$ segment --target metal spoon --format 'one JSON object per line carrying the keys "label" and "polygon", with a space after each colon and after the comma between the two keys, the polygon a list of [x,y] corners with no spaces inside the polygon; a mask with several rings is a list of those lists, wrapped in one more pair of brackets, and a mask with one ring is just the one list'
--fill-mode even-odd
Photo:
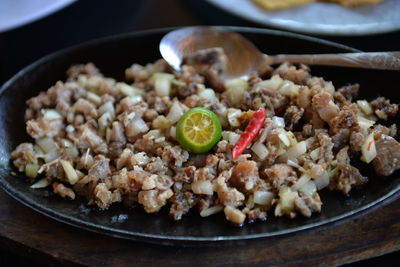
{"label": "metal spoon", "polygon": [[301,63],[315,65],[320,65],[350,67],[391,70],[400,70],[400,52],[368,52],[352,53],[330,54],[321,54],[287,55],[283,54],[277,55],[267,55],[262,53],[249,41],[239,34],[218,28],[210,27],[199,27],[188,27],[172,31],[165,35],[160,42],[160,52],[163,57],[175,70],[179,71],[184,57],[193,53],[199,50],[210,48],[219,47],[223,48],[228,60],[225,76],[226,79],[245,77],[255,72],[267,64],[278,64],[286,61],[294,63]]}

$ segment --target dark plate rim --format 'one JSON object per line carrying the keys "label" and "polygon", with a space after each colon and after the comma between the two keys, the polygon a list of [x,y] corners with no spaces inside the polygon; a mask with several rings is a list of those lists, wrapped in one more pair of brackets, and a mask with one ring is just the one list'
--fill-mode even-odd
{"label": "dark plate rim", "polygon": [[[392,201],[394,195],[400,191],[400,185],[393,189],[383,196],[364,206],[329,219],[288,229],[258,234],[250,234],[242,236],[225,236],[205,237],[183,236],[171,236],[134,232],[103,226],[65,215],[61,212],[42,206],[38,203],[31,201],[21,193],[13,188],[5,179],[0,179],[0,187],[13,198],[23,204],[44,215],[62,223],[75,227],[123,239],[138,240],[169,245],[172,241],[201,242],[232,241],[246,240],[258,238],[263,238],[283,235],[330,224],[369,210],[373,207],[380,203]],[[72,52],[76,50],[107,42],[116,41],[120,41],[126,38],[156,34],[166,33],[172,30],[182,28],[180,27],[168,27],[121,34],[102,38],[86,42],[60,50],[43,57],[24,68],[3,84],[0,90],[0,96],[18,79],[23,76],[28,72],[46,62],[63,54]],[[352,52],[356,52],[361,51],[351,47],[321,39],[300,34],[281,31],[258,28],[230,26],[215,26],[239,32],[277,35],[285,37],[301,39],[307,41],[324,44]]]}

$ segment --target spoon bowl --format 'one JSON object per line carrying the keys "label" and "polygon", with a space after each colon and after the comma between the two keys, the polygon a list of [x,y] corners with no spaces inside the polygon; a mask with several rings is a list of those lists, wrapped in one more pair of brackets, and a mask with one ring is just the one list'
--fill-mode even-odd
{"label": "spoon bowl", "polygon": [[263,53],[249,41],[241,35],[237,33],[214,27],[193,26],[195,27],[187,27],[172,31],[165,35],[162,39],[159,46],[161,55],[175,70],[180,71],[181,66],[185,57],[197,51],[210,48],[223,48],[227,58],[227,65],[223,78],[228,79],[245,77],[259,70],[265,65],[278,64],[287,61],[293,63],[301,63],[315,65],[321,65],[351,67],[393,70],[400,70],[400,52],[371,52],[332,54],[283,55],[285,54],[271,56]]}
{"label": "spoon bowl", "polygon": [[246,76],[260,68],[268,57],[260,52],[253,44],[238,33],[233,32],[210,27],[188,27],[176,30],[170,32],[164,36],[160,43],[160,52],[162,56],[175,70],[180,71],[181,65],[185,57],[197,51],[210,48],[223,48],[227,58],[227,62],[225,78],[232,78]]}

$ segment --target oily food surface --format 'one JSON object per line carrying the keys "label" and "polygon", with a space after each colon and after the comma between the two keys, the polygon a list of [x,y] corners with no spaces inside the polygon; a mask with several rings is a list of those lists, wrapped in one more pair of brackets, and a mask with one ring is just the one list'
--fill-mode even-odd
{"label": "oily food surface", "polygon": [[384,1],[382,0],[252,0],[254,3],[263,8],[267,10],[276,10],[290,8],[302,5],[309,3],[318,1],[323,2],[330,2],[339,4],[345,7],[352,7],[367,4],[374,4]]}
{"label": "oily food surface", "polygon": [[[322,209],[319,191],[326,188],[348,195],[353,187],[367,183],[368,179],[358,169],[351,165],[351,159],[373,164],[377,174],[387,176],[400,168],[400,145],[394,138],[397,131],[396,125],[384,126],[380,124],[398,113],[398,106],[382,96],[372,101],[356,100],[360,85],[353,84],[338,88],[331,82],[311,75],[309,68],[303,65],[296,66],[285,63],[276,68],[267,67],[247,80],[235,80],[224,83],[220,78],[226,58],[221,50],[212,49],[193,55],[179,73],[171,70],[163,59],[144,66],[134,64],[126,70],[126,82],[119,82],[103,76],[92,63],[70,67],[66,81],[60,81],[46,91],[28,100],[25,116],[27,131],[34,141],[20,144],[12,153],[13,164],[31,180],[32,188],[50,188],[63,198],[74,199],[78,195],[86,198],[89,204],[105,209],[117,202],[129,207],[139,206],[149,213],[155,213],[165,206],[173,220],[179,220],[190,210],[196,210],[203,218],[222,211],[228,221],[238,225],[256,220],[265,220],[267,216],[308,217]],[[203,107],[214,112],[222,125],[222,139],[206,154],[193,154],[182,148],[176,140],[178,120],[191,108]],[[232,161],[232,150],[256,112],[261,108],[266,109],[266,118],[256,137],[242,154]]]}

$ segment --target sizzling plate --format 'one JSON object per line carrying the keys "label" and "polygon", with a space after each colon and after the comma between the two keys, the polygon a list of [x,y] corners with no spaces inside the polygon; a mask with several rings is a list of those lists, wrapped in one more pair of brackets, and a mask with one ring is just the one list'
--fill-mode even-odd
{"label": "sizzling plate", "polygon": [[[94,41],[73,47],[47,56],[27,67],[18,73],[1,88],[0,103],[0,186],[10,195],[24,204],[47,216],[67,224],[92,231],[121,238],[164,244],[192,245],[229,243],[234,241],[282,235],[334,222],[382,204],[384,200],[395,198],[400,188],[400,179],[395,175],[388,177],[375,177],[373,170],[365,165],[360,166],[362,173],[370,178],[370,183],[351,192],[351,197],[347,198],[335,192],[321,191],[321,197],[324,204],[321,213],[313,215],[310,219],[300,218],[293,220],[285,218],[268,218],[267,222],[258,222],[239,228],[230,225],[221,214],[203,218],[195,214],[190,214],[181,221],[175,222],[168,218],[166,209],[162,210],[160,214],[146,214],[140,208],[129,210],[117,205],[105,211],[85,207],[82,199],[68,201],[53,195],[51,191],[30,189],[24,175],[11,176],[10,152],[20,143],[31,140],[25,131],[24,114],[26,100],[42,91],[46,90],[58,80],[64,80],[66,71],[70,65],[78,63],[94,62],[104,74],[122,80],[125,69],[135,62],[143,64],[159,59],[158,45],[162,36],[171,29],[155,30],[121,35]],[[296,34],[260,29],[232,27],[228,29],[240,32],[255,43],[262,51],[270,54],[281,53],[319,53],[357,51],[342,45]],[[398,72],[348,69],[328,67],[314,67],[312,73],[333,81],[336,87],[349,83],[359,82],[361,86],[361,97],[371,98],[381,95],[388,97],[398,103],[400,99],[398,88]]]}

